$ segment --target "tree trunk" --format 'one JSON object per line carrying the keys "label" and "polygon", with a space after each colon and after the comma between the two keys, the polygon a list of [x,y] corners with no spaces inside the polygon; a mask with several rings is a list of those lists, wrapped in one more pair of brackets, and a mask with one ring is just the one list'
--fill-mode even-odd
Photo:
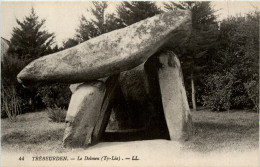
{"label": "tree trunk", "polygon": [[192,100],[193,110],[196,111],[196,93],[194,84],[194,80],[193,73],[191,75],[191,82],[192,96]]}

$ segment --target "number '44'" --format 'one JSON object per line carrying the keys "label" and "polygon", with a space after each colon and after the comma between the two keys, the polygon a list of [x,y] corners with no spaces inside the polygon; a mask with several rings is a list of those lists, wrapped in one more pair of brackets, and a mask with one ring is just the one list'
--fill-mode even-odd
{"label": "number '44'", "polygon": [[19,157],[20,162],[21,161],[24,161],[24,157]]}

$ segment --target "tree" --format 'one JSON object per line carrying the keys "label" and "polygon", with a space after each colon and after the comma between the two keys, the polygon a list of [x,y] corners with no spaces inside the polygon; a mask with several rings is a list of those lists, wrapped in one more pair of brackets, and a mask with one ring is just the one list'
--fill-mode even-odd
{"label": "tree", "polygon": [[93,8],[90,9],[90,13],[94,16],[94,19],[88,19],[83,15],[82,15],[80,20],[80,24],[77,30],[75,31],[77,32],[76,36],[79,40],[81,42],[85,41],[110,31],[123,27],[119,19],[115,17],[115,14],[105,14],[105,12],[108,6],[107,2],[95,2],[94,0],[93,4]]}
{"label": "tree", "polygon": [[75,46],[80,43],[79,42],[79,41],[75,39],[71,38],[67,39],[69,40],[63,42],[63,44],[62,48],[65,49]]}
{"label": "tree", "polygon": [[216,71],[222,73],[231,73],[236,79],[231,89],[232,90],[231,99],[231,108],[241,108],[253,106],[258,110],[258,102],[259,97],[258,93],[259,83],[259,62],[258,64],[259,56],[259,19],[260,15],[258,11],[247,14],[246,16],[231,17],[222,21],[220,25],[219,46],[217,56],[214,57],[215,65],[217,67]]}
{"label": "tree", "polygon": [[121,5],[117,7],[117,12],[118,16],[122,22],[124,26],[128,26],[132,24],[145,19],[149,17],[151,17],[162,12],[161,11],[156,5],[155,2],[147,1],[131,1],[129,2],[122,2],[122,4]]}
{"label": "tree", "polygon": [[[10,42],[10,46],[8,52],[9,55],[12,55],[19,64],[16,64],[17,67],[20,67],[20,70],[27,64],[33,60],[38,58],[44,55],[53,52],[51,47],[53,43],[55,38],[53,33],[49,33],[45,30],[43,28],[45,21],[44,19],[40,20],[32,7],[30,14],[23,19],[23,21],[16,20],[19,27],[14,27],[12,35]],[[37,88],[24,89],[21,85],[17,83],[16,75],[12,79],[17,85],[16,92],[25,102],[24,104],[25,108],[29,106],[31,111],[34,111],[34,107],[36,102],[35,100],[37,93]],[[4,84],[10,84],[10,82]]]}
{"label": "tree", "polygon": [[117,9],[117,13],[107,14],[106,15],[106,10],[108,6],[107,2],[92,2],[94,7],[90,9],[90,13],[95,17],[92,19],[88,19],[84,16],[82,15],[80,20],[80,24],[77,30],[76,29],[77,33],[76,36],[79,40],[81,42],[88,40],[92,38],[100,35],[117,29],[122,28],[139,21],[145,19],[145,18],[154,16],[155,14],[159,14],[160,12],[159,8],[156,6],[154,2],[122,2]]}
{"label": "tree", "polygon": [[182,9],[191,10],[192,16],[192,27],[191,34],[187,41],[181,46],[176,50],[177,54],[180,55],[180,59],[182,63],[183,70],[186,78],[184,79],[190,79],[191,84],[191,88],[192,104],[194,110],[196,110],[196,92],[195,81],[202,77],[203,71],[208,63],[210,52],[214,52],[214,48],[216,45],[217,36],[218,32],[218,26],[216,20],[216,16],[214,15],[215,11],[211,7],[209,2],[192,2],[186,1],[188,2],[178,2],[180,3],[173,2],[165,3],[164,8],[168,11],[176,10],[177,9]]}
{"label": "tree", "polygon": [[21,27],[15,27],[13,30],[12,36],[10,42],[9,53],[13,55],[17,56],[21,59],[25,60],[27,63],[46,54],[47,50],[49,50],[54,40],[54,34],[52,33],[48,33],[48,31],[44,30],[42,30],[44,25],[45,21],[44,19],[39,21],[39,19],[35,12],[33,8],[32,7],[30,15],[25,17],[23,21],[16,20],[17,24]]}

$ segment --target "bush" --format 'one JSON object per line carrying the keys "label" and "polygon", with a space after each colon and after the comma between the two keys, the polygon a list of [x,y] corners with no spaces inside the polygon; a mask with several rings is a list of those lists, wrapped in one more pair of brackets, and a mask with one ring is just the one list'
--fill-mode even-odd
{"label": "bush", "polygon": [[53,122],[59,122],[57,123],[64,122],[65,122],[66,114],[66,110],[63,109],[56,106],[53,108],[47,108],[48,110],[48,115],[49,119]]}
{"label": "bush", "polygon": [[1,98],[1,118],[8,117],[11,121],[15,120],[16,116],[22,113],[21,112],[22,99],[18,96],[17,95],[15,88],[11,86],[12,87],[3,87],[2,85]]}
{"label": "bush", "polygon": [[227,71],[225,74],[219,74],[221,73],[211,75],[206,79],[206,83],[205,84],[206,90],[204,95],[202,95],[203,100],[203,104],[209,107],[213,110],[220,111],[232,109],[237,109],[254,108],[258,111],[258,102],[259,98],[258,91],[258,82],[253,80],[252,81],[248,81],[245,83],[237,76],[239,73],[231,69],[232,73]]}
{"label": "bush", "polygon": [[[22,85],[18,83],[17,78],[17,74],[25,67],[28,62],[29,61],[25,59],[21,59],[16,56],[5,54],[1,63],[1,70],[2,88],[1,92],[2,112],[1,118],[13,115],[5,112],[12,113],[16,113],[16,109],[14,109],[14,106],[19,106],[19,113],[32,112],[43,107],[50,107],[52,108],[56,106],[63,108],[67,108],[71,97],[71,92],[68,85],[64,84],[54,84],[50,86],[45,86],[37,88],[27,89],[22,87]],[[10,102],[10,104],[6,105],[3,103]],[[10,99],[12,103],[17,102],[11,105]],[[13,117],[9,119],[11,119],[16,116],[11,116]]]}
{"label": "bush", "polygon": [[38,90],[38,95],[42,100],[42,101],[46,107],[52,108],[59,107],[64,108],[68,108],[69,102],[70,102],[71,94],[72,94],[69,88],[69,85],[67,84],[63,84],[57,83],[52,85],[40,87]]}
{"label": "bush", "polygon": [[7,117],[11,120],[14,120],[17,115],[22,113],[23,108],[24,104],[24,101],[20,96],[18,92],[19,86],[18,82],[16,78],[17,75],[24,66],[25,62],[21,60],[16,57],[10,55],[4,54],[2,58],[1,65],[1,80],[2,78],[1,85],[1,118],[3,118]]}
{"label": "bush", "polygon": [[17,74],[21,71],[26,64],[26,62],[20,59],[15,56],[4,54],[3,56],[3,60],[1,62],[1,74],[2,84],[4,84],[4,86],[9,86],[18,84],[17,78]]}
{"label": "bush", "polygon": [[231,104],[232,86],[234,82],[235,78],[234,77],[231,73],[226,73],[226,75],[216,74],[214,74],[208,77],[205,84],[206,86],[205,95],[202,96],[203,101],[203,105],[210,107],[212,110],[217,111],[229,110],[231,106]]}
{"label": "bush", "polygon": [[250,81],[249,81],[245,83],[244,84],[244,85],[248,95],[254,106],[254,108],[258,113],[259,111],[259,82],[258,82],[254,80]]}
{"label": "bush", "polygon": [[[258,91],[259,71],[259,19],[260,15],[259,11],[258,11],[247,14],[246,16],[231,17],[226,19],[222,21],[220,25],[218,42],[219,42],[218,48],[211,58],[213,64],[213,68],[210,72],[215,74],[218,73],[218,79],[211,79],[212,76],[208,76],[209,80],[213,80],[222,86],[219,86],[220,90],[216,88],[210,91],[213,97],[209,97],[210,95],[208,92],[204,97],[205,104],[208,104],[214,101],[222,101],[220,100],[223,96],[224,100],[229,100],[229,102],[222,102],[230,104],[223,108],[237,109],[258,108]],[[228,72],[232,74],[233,79],[229,80],[233,83],[228,86],[228,92],[232,94],[227,98],[224,94],[225,92],[220,93],[222,91],[224,91],[226,85],[222,82],[229,77],[227,75]],[[214,97],[218,92],[220,97]],[[213,98],[210,101],[209,98]],[[208,85],[210,83],[205,83]]]}

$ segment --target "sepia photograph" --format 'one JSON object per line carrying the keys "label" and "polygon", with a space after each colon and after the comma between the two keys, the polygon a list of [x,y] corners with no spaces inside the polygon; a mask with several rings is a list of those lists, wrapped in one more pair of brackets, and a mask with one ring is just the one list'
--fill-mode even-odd
{"label": "sepia photograph", "polygon": [[231,1],[226,1],[1,1],[1,167],[67,166],[74,167],[101,167],[105,166],[154,167],[250,167],[259,166],[259,61],[260,1]]}

